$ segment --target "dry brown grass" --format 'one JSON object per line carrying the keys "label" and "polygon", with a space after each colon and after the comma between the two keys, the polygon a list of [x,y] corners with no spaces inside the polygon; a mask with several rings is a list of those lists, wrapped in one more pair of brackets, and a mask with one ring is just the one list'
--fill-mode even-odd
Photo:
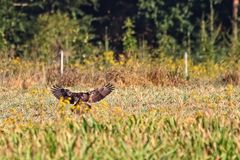
{"label": "dry brown grass", "polygon": [[158,67],[151,69],[147,74],[148,81],[152,82],[154,85],[158,85],[165,86],[165,85],[170,86],[176,86],[182,84],[184,84],[186,82],[182,75],[180,73],[168,72],[167,71],[160,68],[156,68]]}
{"label": "dry brown grass", "polygon": [[238,70],[230,72],[229,73],[225,73],[222,79],[222,82],[226,84],[228,84],[239,85],[240,83],[240,71]]}
{"label": "dry brown grass", "polygon": [[66,86],[76,86],[74,85],[83,86],[90,86],[90,87],[103,84],[103,83],[110,82],[120,86],[124,87],[132,85],[138,85],[142,86],[147,85],[175,86],[183,84],[185,81],[183,77],[179,73],[175,73],[154,67],[133,66],[127,67],[121,66],[116,67],[106,68],[102,70],[96,69],[94,67],[88,68],[70,67],[70,66],[64,68],[64,75],[62,76],[60,75],[58,66],[48,66],[48,67],[38,64],[20,68],[17,67],[14,69],[3,70],[0,79],[0,85],[9,88],[21,88],[26,89],[35,85],[43,84],[46,85],[58,84]]}
{"label": "dry brown grass", "polygon": [[[1,69],[0,96],[0,159],[125,159],[129,157],[133,159],[232,159],[240,159],[239,134],[240,98],[239,100],[240,87],[232,85],[206,85],[202,83],[196,84],[194,80],[185,81],[180,73],[155,66],[147,67],[143,65],[129,66],[116,66],[102,70],[98,70],[94,68],[66,67],[63,77],[59,76],[58,68],[54,66],[45,67],[40,64],[20,64],[16,61],[12,64],[7,64]],[[71,87],[69,89],[87,90],[108,81],[116,84],[116,90],[104,100],[94,105],[90,111],[80,115],[71,112],[71,105],[59,103],[49,90],[49,85],[57,83]],[[47,87],[38,84],[45,83]],[[204,68],[198,67],[196,71]],[[18,89],[9,89],[13,87]]]}
{"label": "dry brown grass", "polygon": [[47,77],[47,83],[50,84],[57,83],[68,86],[81,85],[85,85],[90,86],[94,84],[99,85],[107,82],[111,82],[119,86],[142,85],[149,85],[149,84],[165,86],[175,86],[183,84],[185,81],[183,77],[180,74],[166,71],[166,70],[156,68],[158,67],[150,68],[133,68],[135,67],[127,68],[121,67],[116,68],[112,68],[101,71],[93,69],[87,70],[82,70],[75,68],[66,68],[64,76],[59,76],[59,72],[57,68],[52,69],[52,68],[48,70]]}
{"label": "dry brown grass", "polygon": [[[81,86],[92,87],[98,85],[102,85],[103,83],[110,82],[120,87],[153,85],[158,86],[179,86],[187,84],[206,83],[212,83],[219,82],[219,77],[221,77],[221,81],[228,84],[240,85],[240,74],[239,70],[232,72],[228,72],[228,70],[216,65],[211,65],[208,67],[201,65],[193,66],[189,67],[189,74],[191,78],[190,80],[186,81],[182,73],[183,73],[182,68],[178,69],[181,64],[170,62],[167,64],[154,64],[133,62],[129,64],[106,66],[100,66],[93,64],[87,66],[77,65],[69,65],[64,67],[64,74],[62,77],[59,72],[59,66],[53,64],[49,65],[45,65],[39,62],[35,63],[17,59],[12,60],[2,60],[0,67],[0,86],[3,86],[7,88],[20,88],[27,89],[39,84],[44,85],[60,84],[66,86]],[[221,75],[225,72],[224,76]]]}

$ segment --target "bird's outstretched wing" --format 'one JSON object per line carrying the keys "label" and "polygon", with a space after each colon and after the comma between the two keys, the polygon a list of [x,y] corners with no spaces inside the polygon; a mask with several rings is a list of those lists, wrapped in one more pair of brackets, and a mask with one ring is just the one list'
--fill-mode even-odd
{"label": "bird's outstretched wing", "polygon": [[57,85],[54,85],[51,89],[51,91],[56,98],[59,99],[62,97],[65,99],[69,99],[71,104],[75,103],[79,98],[77,93],[72,92],[69,90],[61,87]]}
{"label": "bird's outstretched wing", "polygon": [[92,91],[88,92],[89,96],[89,98],[88,102],[92,103],[97,102],[101,100],[111,93],[115,88],[114,87],[112,84],[109,83],[104,86],[100,88],[98,88]]}

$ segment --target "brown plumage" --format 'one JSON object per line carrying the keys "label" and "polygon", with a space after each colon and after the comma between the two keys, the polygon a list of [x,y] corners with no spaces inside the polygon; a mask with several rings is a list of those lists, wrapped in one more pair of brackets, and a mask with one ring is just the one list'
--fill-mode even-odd
{"label": "brown plumage", "polygon": [[70,99],[70,103],[76,105],[81,101],[82,101],[86,104],[91,108],[90,104],[88,103],[93,103],[97,102],[101,100],[111,93],[114,89],[114,86],[111,84],[109,83],[100,88],[97,88],[91,91],[87,92],[73,92],[68,89],[63,88],[57,85],[54,85],[51,89],[51,91],[56,98],[59,99],[62,97],[65,99]]}

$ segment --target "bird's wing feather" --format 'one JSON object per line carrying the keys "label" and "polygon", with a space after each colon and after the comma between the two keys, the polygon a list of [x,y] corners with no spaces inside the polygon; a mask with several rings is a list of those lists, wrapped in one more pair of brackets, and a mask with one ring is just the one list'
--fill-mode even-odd
{"label": "bird's wing feather", "polygon": [[92,103],[97,102],[101,100],[111,93],[114,89],[114,86],[111,84],[109,83],[104,86],[100,88],[98,88],[92,91],[88,92],[89,94],[89,102]]}
{"label": "bird's wing feather", "polygon": [[71,98],[70,99],[70,103],[72,104],[76,101],[78,100],[78,94],[70,91],[70,90],[63,88],[57,85],[54,85],[51,89],[51,91],[56,98],[59,99],[62,97],[65,99]]}

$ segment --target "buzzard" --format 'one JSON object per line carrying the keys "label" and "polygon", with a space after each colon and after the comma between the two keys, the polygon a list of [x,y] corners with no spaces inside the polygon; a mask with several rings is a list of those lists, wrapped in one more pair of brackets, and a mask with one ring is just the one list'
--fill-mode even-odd
{"label": "buzzard", "polygon": [[65,99],[69,99],[70,103],[70,104],[74,104],[74,106],[75,106],[81,102],[84,102],[90,109],[91,107],[90,103],[95,103],[101,100],[111,93],[115,88],[114,87],[112,84],[109,83],[100,88],[97,88],[91,91],[87,92],[73,92],[68,89],[63,88],[57,85],[54,85],[51,89],[51,91],[56,98],[58,99],[62,98],[61,97]]}

